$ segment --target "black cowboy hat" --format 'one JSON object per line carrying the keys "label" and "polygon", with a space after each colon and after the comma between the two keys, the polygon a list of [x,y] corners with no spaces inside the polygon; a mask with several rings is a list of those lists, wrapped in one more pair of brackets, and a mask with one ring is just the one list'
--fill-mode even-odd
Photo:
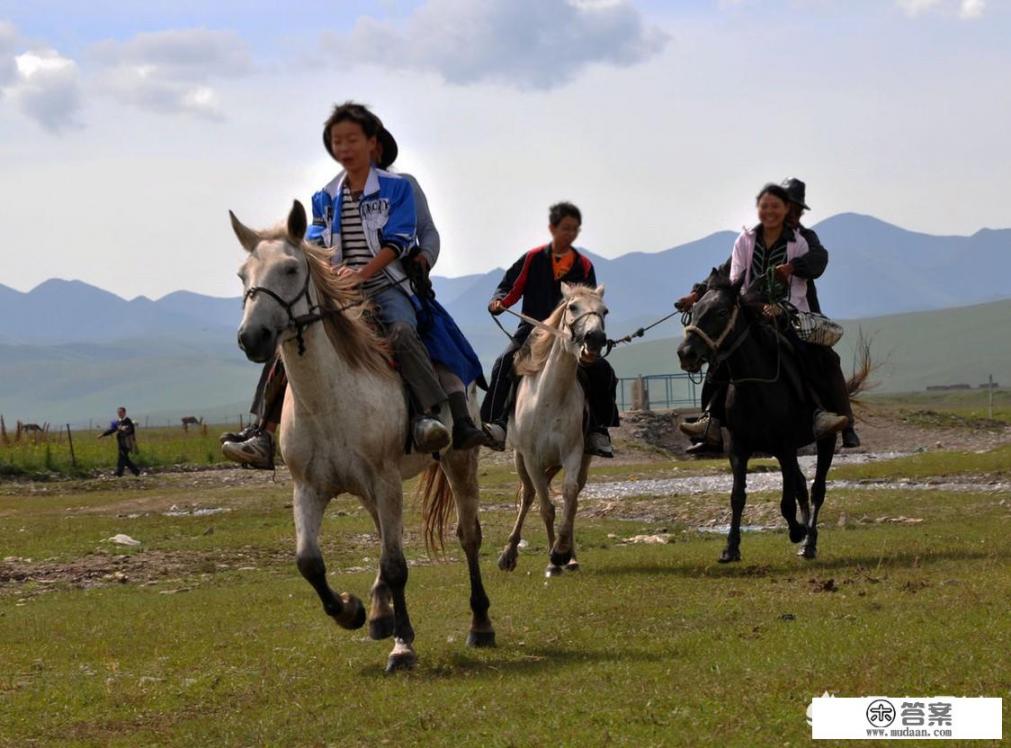
{"label": "black cowboy hat", "polygon": [[[375,119],[378,125],[377,141],[380,146],[382,151],[382,155],[376,166],[382,169],[388,169],[396,160],[398,153],[398,146],[392,134],[385,128],[380,119],[370,112],[367,113]],[[323,141],[325,148],[332,158],[336,158],[331,149],[330,136],[330,128],[326,127],[323,132]]]}
{"label": "black cowboy hat", "polygon": [[786,191],[790,201],[800,206],[806,210],[812,210],[805,202],[805,198],[806,186],[804,182],[795,178],[788,178],[781,183],[781,187]]}

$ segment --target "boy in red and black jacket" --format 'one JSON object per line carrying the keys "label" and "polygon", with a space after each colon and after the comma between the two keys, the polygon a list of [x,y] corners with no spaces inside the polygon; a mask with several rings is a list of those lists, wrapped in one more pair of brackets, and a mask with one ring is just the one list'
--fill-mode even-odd
{"label": "boy in red and black jacket", "polygon": [[[489,311],[497,316],[522,298],[522,313],[539,321],[546,319],[562,300],[561,283],[579,284],[595,287],[597,283],[592,261],[572,246],[581,228],[581,212],[575,205],[564,201],[550,207],[549,228],[553,242],[529,251],[515,262],[505,275],[489,304]],[[607,428],[619,425],[616,397],[617,380],[611,365],[601,356],[594,363],[582,366],[580,381],[584,386],[590,413],[589,432],[586,441],[586,452],[604,457],[614,457]],[[534,327],[522,320],[509,345],[496,361],[492,370],[488,391],[482,404],[481,413],[486,432],[495,444],[493,448],[504,448],[506,429],[514,387],[513,357],[526,340]]]}

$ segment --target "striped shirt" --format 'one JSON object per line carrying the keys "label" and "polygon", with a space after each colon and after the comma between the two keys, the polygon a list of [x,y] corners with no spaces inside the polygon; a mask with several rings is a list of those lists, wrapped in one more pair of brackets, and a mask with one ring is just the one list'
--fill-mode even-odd
{"label": "striped shirt", "polygon": [[[359,208],[360,194],[354,195],[345,183],[342,193],[340,227],[341,225],[341,252],[345,265],[360,270],[374,259],[365,237]],[[360,286],[363,292],[370,295],[391,285],[387,274],[381,271]]]}
{"label": "striped shirt", "polygon": [[[792,232],[789,237],[786,227],[770,250],[766,248],[762,230],[759,226],[755,232],[755,242],[751,266],[751,279],[764,279],[770,268],[774,268],[787,262],[788,251],[787,246],[788,242],[792,237]],[[786,298],[787,288],[778,282],[774,282],[771,297],[767,301],[776,302]]]}

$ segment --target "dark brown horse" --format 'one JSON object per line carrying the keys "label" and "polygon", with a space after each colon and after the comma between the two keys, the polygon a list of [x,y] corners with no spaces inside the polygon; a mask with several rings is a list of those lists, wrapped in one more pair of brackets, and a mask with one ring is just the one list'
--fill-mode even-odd
{"label": "dark brown horse", "polygon": [[[692,308],[692,320],[677,351],[683,370],[697,373],[704,363],[726,375],[726,425],[731,436],[729,457],[734,479],[731,497],[732,518],[726,546],[718,561],[723,562],[740,561],[741,516],[746,502],[747,461],[757,452],[772,454],[779,462],[783,478],[781,511],[788,524],[791,542],[805,541],[798,555],[811,560],[817,556],[818,514],[826,495],[826,478],[833,459],[836,437],[834,433],[817,441],[817,464],[809,503],[806,479],[798,465],[797,450],[815,440],[812,427],[815,405],[804,382],[806,368],[800,358],[805,355],[804,344],[782,328],[788,324],[782,316],[772,323],[762,315],[761,304],[747,293],[742,296],[740,283],[732,284],[726,276],[714,269],[708,280],[706,293]],[[851,395],[862,389],[870,370],[869,358],[865,356],[863,364],[846,383]],[[796,516],[799,502],[801,519]]]}

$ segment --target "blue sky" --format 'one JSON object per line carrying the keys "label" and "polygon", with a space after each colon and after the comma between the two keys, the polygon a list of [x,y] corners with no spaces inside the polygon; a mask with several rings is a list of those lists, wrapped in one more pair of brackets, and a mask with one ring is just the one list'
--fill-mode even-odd
{"label": "blue sky", "polygon": [[[688,3],[651,0],[455,0],[301,3],[291,10],[271,2],[0,2],[0,188],[6,240],[0,247],[0,283],[24,290],[51,276],[78,278],[123,294],[159,296],[179,288],[234,296],[239,248],[227,229],[228,208],[252,225],[274,223],[295,196],[305,200],[337,170],[320,144],[320,125],[334,102],[351,97],[372,104],[402,144],[397,167],[416,174],[428,194],[446,246],[438,271],[451,276],[501,266],[545,237],[546,206],[559,199],[574,199],[585,211],[584,245],[604,255],[657,250],[753,220],[753,195],[763,182],[794,175],[808,180],[813,222],[845,210],[869,213],[905,227],[932,233],[971,233],[982,227],[1010,227],[1011,155],[1006,133],[1011,120],[1011,9],[1007,0],[718,0]],[[691,281],[672,278],[672,293]]]}

